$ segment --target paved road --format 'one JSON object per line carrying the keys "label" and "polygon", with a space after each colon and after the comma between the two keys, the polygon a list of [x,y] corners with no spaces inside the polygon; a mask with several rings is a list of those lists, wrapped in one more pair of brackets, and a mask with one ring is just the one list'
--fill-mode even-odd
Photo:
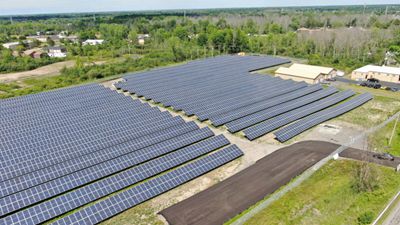
{"label": "paved road", "polygon": [[[357,84],[360,83],[360,82],[353,80],[342,77],[336,77],[335,79],[338,81],[345,83],[353,84]],[[392,87],[400,89],[400,84],[387,82],[381,81],[379,82],[383,85],[382,86],[388,87]]]}
{"label": "paved road", "polygon": [[397,205],[395,207],[391,212],[386,219],[382,224],[383,225],[399,225],[400,223],[400,201],[398,201]]}
{"label": "paved road", "polygon": [[376,153],[373,152],[356,149],[350,148],[351,149],[347,149],[341,153],[340,154],[341,157],[349,158],[352,159],[369,162],[381,165],[390,167],[395,168],[400,164],[400,157],[395,157],[394,161],[385,160],[381,160],[374,157],[372,156]]}
{"label": "paved road", "polygon": [[332,143],[317,141],[305,141],[280,149],[269,155],[259,160],[253,165],[218,184],[160,212],[167,220],[171,225],[185,225],[189,224],[194,225],[215,225],[222,224],[261,200],[266,196],[272,193],[295,177],[299,175],[338,148],[338,145]]}

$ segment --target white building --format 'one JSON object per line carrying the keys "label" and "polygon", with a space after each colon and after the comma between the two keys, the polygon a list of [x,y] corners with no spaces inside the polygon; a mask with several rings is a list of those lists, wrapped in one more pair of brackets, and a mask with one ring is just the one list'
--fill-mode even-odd
{"label": "white building", "polygon": [[362,67],[353,71],[351,77],[354,80],[366,80],[372,78],[378,79],[378,80],[387,82],[400,83],[400,68],[398,67],[378,66],[372,65],[368,65],[363,67]]}
{"label": "white building", "polygon": [[48,55],[49,57],[62,58],[66,57],[67,55],[65,48],[59,47],[49,47],[48,50]]}
{"label": "white building", "polygon": [[87,40],[83,42],[82,41],[82,45],[99,45],[103,44],[104,40],[100,39],[89,39]]}
{"label": "white building", "polygon": [[19,45],[21,44],[18,42],[9,42],[11,43],[6,43],[2,44],[3,47],[9,49],[14,49]]}
{"label": "white building", "polygon": [[306,82],[310,84],[315,84],[320,83],[327,79],[334,78],[336,75],[336,69],[327,67],[315,66],[311,65],[299,64],[295,63],[288,68],[284,67],[280,67],[279,69],[275,71],[276,76],[281,78],[284,79],[290,79],[296,81],[302,81]]}

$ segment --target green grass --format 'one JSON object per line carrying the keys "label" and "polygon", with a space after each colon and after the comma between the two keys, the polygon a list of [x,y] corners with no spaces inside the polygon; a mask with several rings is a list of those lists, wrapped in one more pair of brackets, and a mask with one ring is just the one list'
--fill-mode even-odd
{"label": "green grass", "polygon": [[334,119],[335,120],[342,121],[354,124],[363,127],[368,128],[376,126],[383,122],[391,116],[400,111],[400,93],[397,93],[384,90],[378,90],[370,88],[362,87],[355,85],[342,84],[338,85],[338,89],[351,89],[358,93],[362,93],[369,92],[374,95],[374,99],[361,106]]}
{"label": "green grass", "polygon": [[389,141],[395,124],[395,120],[383,128],[372,134],[368,136],[369,145],[371,150],[375,150],[381,152],[388,152],[394,155],[399,156],[400,156],[400,120],[399,123],[398,123],[394,132],[393,138],[391,143],[389,145]]}
{"label": "green grass", "polygon": [[354,171],[354,167],[361,162],[342,160],[339,161],[331,161],[299,186],[285,195],[248,221],[246,224],[291,225],[305,224],[310,225],[314,224],[323,225],[335,225],[339,224],[352,225],[358,225],[358,217],[365,213],[372,212],[375,218],[398,190],[400,186],[399,174],[395,173],[393,169],[374,165],[370,165],[377,169],[380,183],[379,188],[369,193],[358,193],[354,191],[352,187]]}

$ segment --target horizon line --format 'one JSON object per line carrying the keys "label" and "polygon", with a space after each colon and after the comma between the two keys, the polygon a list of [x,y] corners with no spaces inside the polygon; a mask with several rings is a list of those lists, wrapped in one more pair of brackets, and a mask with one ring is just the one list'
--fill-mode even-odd
{"label": "horizon line", "polygon": [[9,14],[1,14],[0,12],[0,17],[11,17],[16,16],[14,17],[25,16],[34,16],[53,15],[57,15],[80,14],[92,14],[96,13],[100,14],[115,13],[129,13],[152,12],[175,11],[187,11],[206,10],[210,10],[233,9],[261,9],[266,8],[264,9],[285,8],[297,8],[312,7],[310,8],[317,7],[333,7],[366,6],[400,6],[400,4],[392,4],[350,4],[328,5],[309,5],[287,6],[270,6],[248,7],[227,7],[205,8],[187,8],[165,9],[158,9],[138,10],[134,10],[102,11],[97,11],[67,12],[59,12],[39,13]]}

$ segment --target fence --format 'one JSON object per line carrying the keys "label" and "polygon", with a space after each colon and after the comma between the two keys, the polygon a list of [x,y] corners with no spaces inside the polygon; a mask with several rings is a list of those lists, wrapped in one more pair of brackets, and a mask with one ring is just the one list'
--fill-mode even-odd
{"label": "fence", "polygon": [[342,145],[338,148],[335,151],[325,158],[316,163],[315,165],[296,178],[293,182],[287,185],[279,191],[269,196],[269,198],[262,202],[254,208],[243,215],[236,220],[231,224],[235,225],[239,225],[243,224],[251,218],[266,208],[272,203],[277,200],[291,190],[298,186],[312,175],[329,161],[334,158],[346,149],[357,141],[364,137],[381,129],[400,116],[400,111],[395,114],[382,123],[374,127],[367,130],[359,135],[355,137],[351,138],[349,142]]}

